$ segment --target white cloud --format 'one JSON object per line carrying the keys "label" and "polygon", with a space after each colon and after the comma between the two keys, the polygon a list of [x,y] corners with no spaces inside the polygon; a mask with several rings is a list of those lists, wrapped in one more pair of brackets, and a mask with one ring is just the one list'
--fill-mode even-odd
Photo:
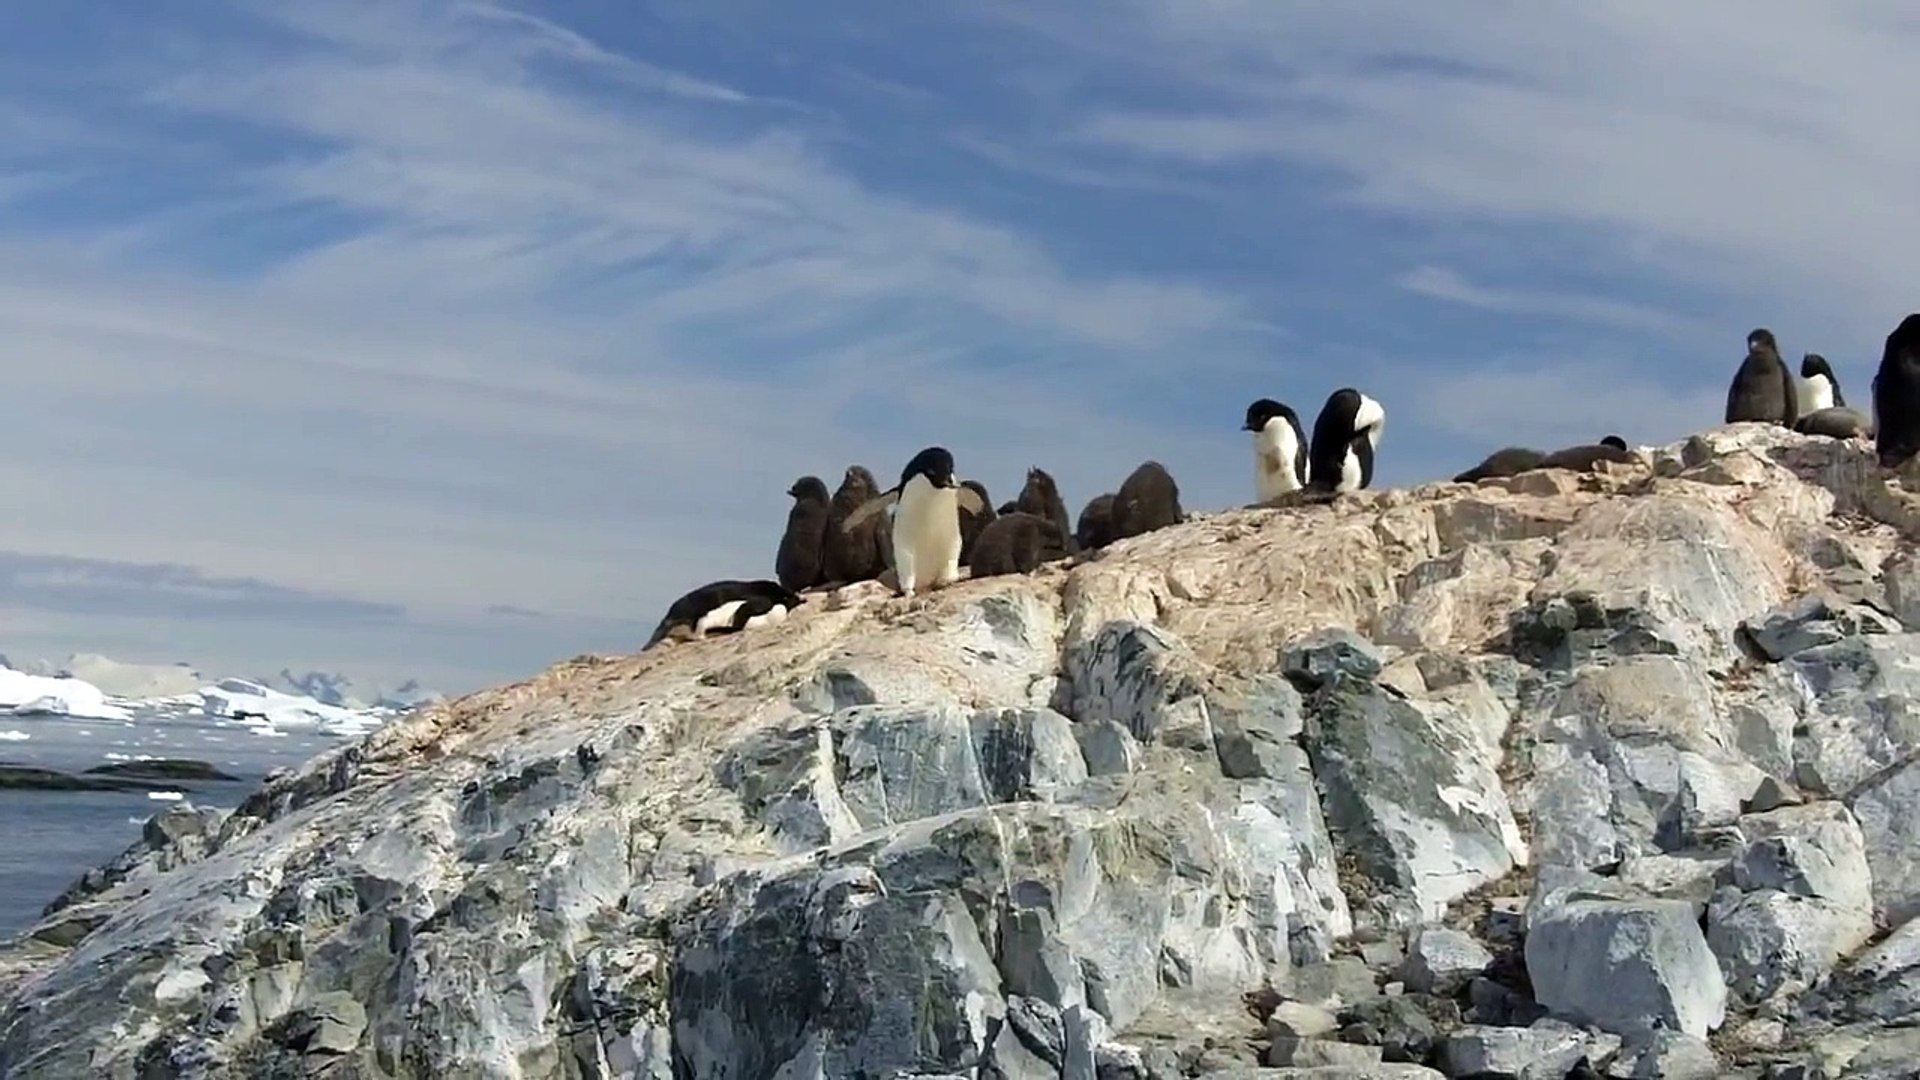
{"label": "white cloud", "polygon": [[[105,134],[186,124],[195,135],[150,159],[158,135],[116,145],[124,160],[172,167],[147,206],[76,223],[72,215],[0,238],[0,339],[11,343],[14,434],[0,450],[0,496],[10,508],[7,549],[115,562],[170,563],[322,594],[406,604],[413,621],[396,629],[246,628],[143,618],[88,622],[51,608],[7,610],[12,653],[106,647],[209,666],[358,665],[383,678],[419,669],[468,684],[592,648],[632,648],[672,595],[712,577],[769,573],[790,480],[804,470],[832,479],[855,459],[886,475],[922,444],[939,441],[996,488],[1037,457],[1083,498],[1158,442],[1178,469],[1179,437],[1109,412],[1132,380],[1165,379],[1160,350],[1208,347],[1235,363],[1234,338],[1262,332],[1237,297],[1190,284],[1069,268],[1036,241],[1005,226],[864,185],[828,152],[831,132],[796,119],[804,110],[623,57],[563,27],[493,6],[328,2],[248,6],[275,34],[236,30],[143,60],[116,113],[19,117],[6,131]],[[564,616],[535,623],[498,614],[503,606]],[[1070,393],[1097,374],[1101,393]]]}
{"label": "white cloud", "polygon": [[1920,219],[1908,212],[1904,179],[1920,165],[1920,147],[1898,135],[1920,102],[1920,88],[1886,76],[1920,45],[1920,20],[1891,0],[1844,5],[1706,2],[1658,7],[1622,0],[1577,4],[1525,4],[1491,0],[1429,9],[1376,2],[1337,5],[1131,0],[1069,26],[1075,13],[1058,8],[1019,21],[1089,50],[1162,88],[1161,103],[1115,108],[1089,101],[1063,132],[1086,148],[1198,167],[1284,162],[1330,169],[1351,203],[1433,224],[1579,228],[1578,240],[1542,252],[1543,261],[1600,260],[1744,306],[1711,313],[1731,340],[1754,324],[1780,323],[1836,343],[1830,351],[1870,350],[1916,303],[1905,282],[1909,253],[1920,240]]}

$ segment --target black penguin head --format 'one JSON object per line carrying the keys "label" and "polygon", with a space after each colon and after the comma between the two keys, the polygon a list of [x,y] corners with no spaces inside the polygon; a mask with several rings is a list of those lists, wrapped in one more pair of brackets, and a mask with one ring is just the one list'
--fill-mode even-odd
{"label": "black penguin head", "polygon": [[1777,343],[1770,330],[1763,328],[1756,328],[1747,335],[1747,344],[1750,352],[1755,352],[1763,350],[1777,352]]}
{"label": "black penguin head", "polygon": [[1625,441],[1622,437],[1615,435],[1608,435],[1601,439],[1599,445],[1610,447],[1622,451],[1626,451],[1628,447]]}
{"label": "black penguin head", "polygon": [[816,499],[820,501],[830,500],[830,495],[823,481],[815,476],[808,475],[800,478],[790,487],[787,493],[795,499]]}
{"label": "black penguin head", "polygon": [[901,486],[903,487],[916,476],[923,476],[932,487],[945,489],[957,487],[954,475],[955,465],[953,455],[945,447],[933,446],[922,450],[911,459],[901,474]]}
{"label": "black penguin head", "polygon": [[1298,423],[1296,415],[1289,406],[1269,398],[1263,398],[1255,401],[1248,407],[1242,431],[1255,432],[1262,431],[1270,421],[1276,418],[1285,418],[1296,427]]}
{"label": "black penguin head", "polygon": [[1824,357],[1818,354],[1809,353],[1804,355],[1800,371],[1801,378],[1811,378],[1815,376],[1825,376],[1831,381],[1836,381],[1830,366]]}
{"label": "black penguin head", "polygon": [[1027,471],[1025,481],[1025,492],[1037,494],[1043,497],[1051,497],[1057,493],[1057,487],[1052,477],[1044,470],[1037,466],[1032,466]]}
{"label": "black penguin head", "polygon": [[996,515],[1002,517],[1008,516],[1018,513],[1018,506],[1017,501],[1010,500],[1000,505],[996,511]]}

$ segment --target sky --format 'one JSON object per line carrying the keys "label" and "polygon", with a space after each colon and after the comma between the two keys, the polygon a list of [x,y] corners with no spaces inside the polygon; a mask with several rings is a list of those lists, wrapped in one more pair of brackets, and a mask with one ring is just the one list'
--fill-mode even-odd
{"label": "sky", "polygon": [[102,0],[0,6],[0,338],[7,428],[0,447],[0,652],[17,657],[87,651],[239,675],[317,668],[460,691],[531,674],[573,654],[632,652],[676,595],[713,578],[769,576],[795,476],[866,464],[887,484],[920,447],[941,444],[1001,502],[1040,464],[1076,508],[1149,458],[1170,467],[1191,510],[1223,509],[1254,497],[1245,405],[1271,395],[1311,418],[1334,388],[1360,386],[1388,409],[1377,487],[1440,480],[1502,445],[1672,441],[1717,423],[1748,329],[1773,328],[1789,360],[1820,351],[1862,405],[1886,333],[1920,302],[1907,283],[1920,232],[1909,186],[1920,145],[1905,137],[1920,87],[1898,76],[1920,41],[1920,10],[1887,0],[1821,5],[1765,0],[1469,0],[1447,5],[1218,0],[548,2],[510,5],[409,0]]}

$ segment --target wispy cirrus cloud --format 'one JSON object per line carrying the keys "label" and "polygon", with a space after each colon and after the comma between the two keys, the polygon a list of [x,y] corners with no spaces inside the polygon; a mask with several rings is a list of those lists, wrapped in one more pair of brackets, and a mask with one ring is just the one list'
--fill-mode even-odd
{"label": "wispy cirrus cloud", "polygon": [[996,491],[1044,463],[1076,501],[1108,488],[1144,457],[1166,461],[1195,507],[1244,502],[1247,470],[1238,416],[1252,396],[1282,396],[1310,415],[1339,384],[1375,386],[1395,417],[1380,474],[1390,484],[1447,476],[1485,453],[1488,429],[1545,445],[1616,431],[1642,441],[1711,425],[1743,334],[1757,324],[1826,354],[1858,385],[1903,306],[1904,255],[1915,239],[1898,184],[1915,152],[1891,137],[1914,94],[1884,81],[1920,29],[1887,0],[1847,7],[1472,4],[1450,9],[1225,0],[857,6],[824,21],[764,0],[697,5],[317,0],[195,0],[80,26],[35,8],[0,15],[0,262],[0,336],[18,356],[0,470],[7,548],[110,563],[157,564],[400,613],[382,621],[311,605],[241,629],[187,616],[0,604],[4,652],[112,649],[242,671],[320,665],[469,686],[589,649],[631,649],[674,594],[709,578],[769,572],[792,476],[863,462],[884,475],[921,446],[942,442]]}

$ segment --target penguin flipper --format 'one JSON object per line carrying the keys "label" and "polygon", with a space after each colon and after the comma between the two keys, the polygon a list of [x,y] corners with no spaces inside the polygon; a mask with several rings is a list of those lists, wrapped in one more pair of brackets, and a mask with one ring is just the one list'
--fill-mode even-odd
{"label": "penguin flipper", "polygon": [[872,517],[882,512],[897,501],[900,495],[900,489],[896,488],[871,499],[848,514],[841,527],[843,532],[851,532],[858,526]]}
{"label": "penguin flipper", "polygon": [[956,490],[956,499],[960,508],[973,515],[978,516],[986,512],[987,506],[976,491],[966,486],[959,486]]}

